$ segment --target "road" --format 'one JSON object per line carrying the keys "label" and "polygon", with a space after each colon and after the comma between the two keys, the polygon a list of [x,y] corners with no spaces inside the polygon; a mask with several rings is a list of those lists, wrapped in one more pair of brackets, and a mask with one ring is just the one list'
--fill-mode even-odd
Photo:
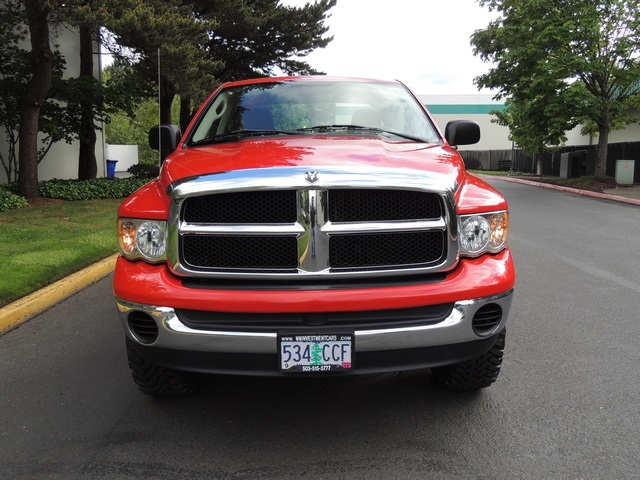
{"label": "road", "polygon": [[494,181],[510,201],[512,225],[511,243],[518,271],[517,289],[508,331],[506,356],[500,377],[494,386],[475,395],[438,389],[428,371],[358,379],[325,379],[314,381],[251,378],[211,377],[197,394],[186,398],[156,400],[139,393],[130,378],[125,357],[123,336],[112,300],[110,278],[101,281],[0,338],[0,479],[144,479],[253,479],[344,478],[355,479],[542,478],[601,479],[640,477],[640,317],[638,311],[640,288],[640,208],[523,185]]}

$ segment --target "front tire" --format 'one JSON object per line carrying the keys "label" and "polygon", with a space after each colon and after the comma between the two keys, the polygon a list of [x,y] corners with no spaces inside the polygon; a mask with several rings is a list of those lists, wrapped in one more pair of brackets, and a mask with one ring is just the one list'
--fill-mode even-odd
{"label": "front tire", "polygon": [[144,359],[138,352],[133,341],[127,337],[126,340],[126,347],[129,366],[133,379],[140,390],[145,394],[157,397],[180,396],[187,395],[193,393],[197,387],[197,381],[195,375],[154,364]]}
{"label": "front tire", "polygon": [[492,348],[482,356],[456,364],[433,368],[432,372],[436,380],[439,384],[448,388],[460,390],[477,390],[488,387],[495,382],[499,374],[504,353],[506,330],[503,330],[498,336]]}

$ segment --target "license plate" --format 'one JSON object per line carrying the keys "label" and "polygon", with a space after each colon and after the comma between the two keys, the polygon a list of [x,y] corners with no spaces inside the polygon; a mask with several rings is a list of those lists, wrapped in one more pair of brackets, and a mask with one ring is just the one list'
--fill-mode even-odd
{"label": "license plate", "polygon": [[353,366],[353,334],[319,334],[317,335],[282,335],[278,336],[280,370],[286,372],[326,372],[350,370]]}

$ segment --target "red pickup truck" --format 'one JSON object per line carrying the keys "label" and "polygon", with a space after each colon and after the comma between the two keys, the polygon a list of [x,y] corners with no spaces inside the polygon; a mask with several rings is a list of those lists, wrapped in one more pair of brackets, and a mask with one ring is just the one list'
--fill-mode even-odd
{"label": "red pickup truck", "polygon": [[121,253],[115,270],[114,292],[126,338],[127,355],[134,381],[144,393],[156,396],[186,394],[194,389],[201,373],[316,377],[375,373],[430,368],[438,383],[452,388],[473,390],[490,386],[499,374],[505,343],[505,327],[513,296],[515,271],[507,241],[509,217],[506,199],[492,187],[467,172],[456,146],[475,143],[481,138],[477,123],[452,120],[442,135],[424,105],[400,82],[323,77],[284,77],[222,84],[203,104],[183,136],[175,126],[163,125],[150,131],[151,146],[170,151],[157,178],[125,200],[118,211],[118,234]]}

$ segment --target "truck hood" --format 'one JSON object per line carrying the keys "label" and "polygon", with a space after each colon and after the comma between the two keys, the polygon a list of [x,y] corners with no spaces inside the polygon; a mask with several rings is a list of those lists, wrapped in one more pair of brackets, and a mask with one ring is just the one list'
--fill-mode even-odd
{"label": "truck hood", "polygon": [[275,167],[295,167],[319,170],[323,168],[345,168],[360,167],[370,169],[408,169],[422,171],[449,178],[452,185],[460,185],[464,171],[461,158],[456,150],[448,146],[403,141],[399,142],[374,137],[296,136],[294,137],[270,137],[208,146],[179,149],[168,157],[162,168],[161,181],[165,188],[175,183],[190,178],[248,169],[261,169]]}
{"label": "truck hood", "polygon": [[[168,193],[193,192],[203,187],[217,189],[233,186],[239,188],[269,188],[286,177],[291,182],[286,184],[287,188],[297,188],[294,182],[301,182],[299,188],[309,188],[309,183],[304,183],[306,172],[317,172],[323,184],[329,180],[334,185],[349,176],[341,173],[358,171],[363,182],[379,183],[387,181],[394,186],[402,185],[411,188],[416,185],[425,186],[425,182],[432,183],[454,193],[458,214],[467,214],[507,209],[507,202],[501,194],[482,180],[467,173],[458,151],[446,145],[428,144],[403,141],[397,142],[371,137],[341,137],[299,136],[255,139],[203,147],[180,149],[170,155],[163,165],[160,177],[146,186],[122,204],[119,211],[120,217],[167,218],[170,201]],[[244,176],[247,169],[253,172]],[[252,178],[253,182],[241,184]]]}

